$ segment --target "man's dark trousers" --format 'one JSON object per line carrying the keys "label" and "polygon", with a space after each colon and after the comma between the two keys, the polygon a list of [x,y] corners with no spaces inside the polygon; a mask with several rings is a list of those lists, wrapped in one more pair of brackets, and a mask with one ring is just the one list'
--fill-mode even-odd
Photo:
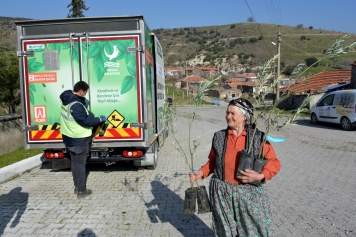
{"label": "man's dark trousers", "polygon": [[70,153],[71,161],[71,168],[74,184],[76,188],[81,191],[86,189],[86,161],[88,157],[90,149],[90,141],[88,141],[85,145],[75,146],[66,146],[67,151]]}

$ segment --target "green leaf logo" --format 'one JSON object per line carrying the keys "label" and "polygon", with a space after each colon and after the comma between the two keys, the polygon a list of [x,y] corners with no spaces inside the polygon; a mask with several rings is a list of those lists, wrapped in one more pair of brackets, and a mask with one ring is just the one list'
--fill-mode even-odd
{"label": "green leaf logo", "polygon": [[32,58],[28,60],[28,70],[30,73],[33,72],[37,72],[40,68],[44,66],[43,63],[36,62],[36,58]]}
{"label": "green leaf logo", "polygon": [[134,77],[130,76],[126,76],[123,81],[122,84],[121,88],[121,92],[119,93],[124,94],[127,92],[133,87],[134,83]]}

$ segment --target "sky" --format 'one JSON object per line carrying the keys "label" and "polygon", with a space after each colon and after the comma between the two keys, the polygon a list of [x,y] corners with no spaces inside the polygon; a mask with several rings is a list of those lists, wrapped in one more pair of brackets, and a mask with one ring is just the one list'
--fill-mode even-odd
{"label": "sky", "polygon": [[[83,13],[86,17],[143,15],[146,22],[151,30],[161,28],[174,28],[208,26],[222,25],[247,22],[248,17],[253,17],[256,23],[262,23],[293,26],[301,24],[307,28],[311,26],[315,29],[331,30],[356,34],[355,14],[356,4],[356,0],[219,0],[181,0],[177,1],[161,0],[128,0],[124,1],[116,0],[85,0],[85,5],[91,8]],[[43,19],[66,18],[69,10],[66,6],[72,2],[70,0],[0,0],[0,16],[13,17],[21,17],[35,19]]]}

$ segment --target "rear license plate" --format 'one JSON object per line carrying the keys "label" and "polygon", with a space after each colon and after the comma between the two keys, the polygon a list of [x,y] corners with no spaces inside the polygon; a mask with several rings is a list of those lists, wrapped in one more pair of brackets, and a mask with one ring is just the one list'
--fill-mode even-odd
{"label": "rear license plate", "polygon": [[94,151],[92,152],[91,153],[91,158],[105,158],[109,157],[109,153],[106,151]]}

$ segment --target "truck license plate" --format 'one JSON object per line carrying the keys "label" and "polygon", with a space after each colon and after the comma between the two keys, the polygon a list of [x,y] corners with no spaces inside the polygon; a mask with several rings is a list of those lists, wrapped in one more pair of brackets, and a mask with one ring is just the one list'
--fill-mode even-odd
{"label": "truck license plate", "polygon": [[91,158],[107,158],[109,155],[109,153],[105,151],[94,151],[96,152],[91,152]]}

